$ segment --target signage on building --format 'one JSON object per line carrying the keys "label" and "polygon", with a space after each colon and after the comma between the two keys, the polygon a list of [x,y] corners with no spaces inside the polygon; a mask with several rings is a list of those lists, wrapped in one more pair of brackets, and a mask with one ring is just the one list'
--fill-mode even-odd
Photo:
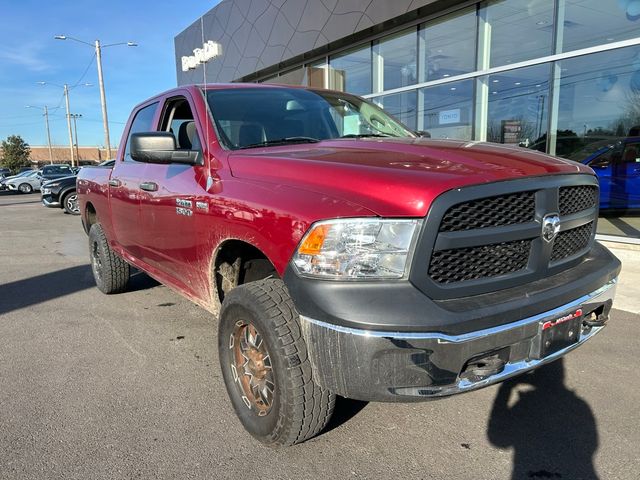
{"label": "signage on building", "polygon": [[193,55],[189,56],[181,56],[182,70],[184,72],[194,69],[199,65],[204,63],[211,59],[221,55],[221,45],[218,43],[210,40],[203,45],[203,48],[197,48],[193,50]]}
{"label": "signage on building", "polygon": [[451,110],[439,111],[439,125],[455,124],[461,122],[461,109],[453,109]]}
{"label": "signage on building", "polygon": [[501,135],[501,143],[510,144],[519,144],[520,139],[522,130],[522,121],[518,120],[504,120],[501,124],[502,128]]}

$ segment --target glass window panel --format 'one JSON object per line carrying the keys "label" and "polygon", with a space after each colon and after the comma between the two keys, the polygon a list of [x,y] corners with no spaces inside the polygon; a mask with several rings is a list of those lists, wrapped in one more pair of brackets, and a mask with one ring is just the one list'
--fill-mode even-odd
{"label": "glass window panel", "polygon": [[491,67],[519,62],[552,54],[553,26],[553,1],[511,0],[503,0],[490,3],[487,7],[487,17],[491,27],[491,39],[490,62]]}
{"label": "glass window panel", "polygon": [[377,47],[377,51],[381,58],[382,72],[382,90],[388,90],[410,85],[417,83],[417,42],[416,29],[414,28],[407,31],[392,36],[386,37],[380,41]]}
{"label": "glass window panel", "polygon": [[548,113],[549,93],[550,65],[544,64],[531,67],[523,68],[488,76],[487,80],[489,87],[488,120],[487,140],[494,142],[517,145],[542,151],[546,151],[546,138]]}
{"label": "glass window panel", "polygon": [[[562,61],[556,151],[557,155],[590,165],[596,173],[600,182],[600,209],[606,218],[601,218],[598,224],[598,233],[612,235],[640,237],[640,217],[636,215],[640,208],[640,47],[635,46]],[[636,216],[631,216],[628,212],[635,212]]]}
{"label": "glass window panel", "polygon": [[294,85],[305,85],[305,72],[304,68],[298,68],[293,70],[292,70],[285,73],[281,73],[278,77],[276,81],[281,84]]}
{"label": "glass window panel", "polygon": [[474,81],[470,79],[422,89],[424,97],[423,109],[421,113],[423,117],[423,130],[429,132],[431,138],[447,138],[467,140],[471,140],[473,133],[472,129],[474,116],[473,111],[473,99]]}
{"label": "glass window panel", "polygon": [[416,130],[417,93],[414,89],[414,91],[382,96],[375,98],[374,101],[390,114],[400,121],[411,130]]}
{"label": "glass window panel", "polygon": [[562,0],[565,5],[565,17],[563,33],[563,51],[568,51],[623,40],[640,36],[640,2],[632,0]]}
{"label": "glass window panel", "polygon": [[371,48],[369,44],[368,46],[347,52],[330,58],[330,84],[333,89],[359,95],[371,94],[372,84],[372,75]]}
{"label": "glass window panel", "polygon": [[425,66],[424,77],[421,81],[429,81],[470,72],[475,70],[477,27],[477,18],[476,7],[470,8],[422,25],[419,33],[424,45],[423,61]]}

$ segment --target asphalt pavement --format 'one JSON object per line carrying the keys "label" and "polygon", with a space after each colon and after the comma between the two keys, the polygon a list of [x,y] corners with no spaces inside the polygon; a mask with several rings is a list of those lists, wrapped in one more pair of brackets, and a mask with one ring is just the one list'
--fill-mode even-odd
{"label": "asphalt pavement", "polygon": [[95,288],[88,262],[87,240],[78,218],[41,206],[38,195],[0,195],[0,479],[117,479],[121,478],[210,479],[422,478],[427,479],[638,479],[640,475],[640,316],[616,309],[606,330],[563,360],[508,383],[441,400],[414,404],[379,404],[339,400],[334,421],[322,435],[304,444],[284,449],[265,448],[244,432],[228,401],[219,368],[215,344],[216,318],[143,274],[134,275],[128,293],[106,297]]}

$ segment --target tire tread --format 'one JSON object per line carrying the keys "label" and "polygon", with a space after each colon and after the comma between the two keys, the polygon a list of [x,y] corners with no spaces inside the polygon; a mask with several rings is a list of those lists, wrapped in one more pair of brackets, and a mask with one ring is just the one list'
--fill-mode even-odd
{"label": "tire tread", "polygon": [[306,441],[321,432],[331,418],[335,405],[335,394],[315,383],[311,364],[299,323],[299,316],[282,280],[276,279],[266,279],[242,285],[231,291],[225,300],[221,314],[222,317],[229,305],[235,303],[244,304],[248,301],[256,302],[263,308],[267,315],[266,319],[277,336],[281,353],[285,356],[285,362],[288,366],[287,376],[291,394],[281,400],[287,402],[287,411],[291,412],[289,418],[279,418],[282,429],[273,440],[272,444],[284,446],[297,444]]}

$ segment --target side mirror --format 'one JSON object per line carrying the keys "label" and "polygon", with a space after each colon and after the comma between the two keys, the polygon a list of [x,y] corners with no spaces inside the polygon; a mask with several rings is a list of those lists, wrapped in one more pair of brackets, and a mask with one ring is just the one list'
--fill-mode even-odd
{"label": "side mirror", "polygon": [[203,161],[199,151],[191,150],[177,150],[175,138],[173,134],[169,132],[147,132],[143,133],[135,133],[131,135],[129,147],[131,158],[136,161],[148,163],[167,164],[175,163],[191,165],[202,165]]}
{"label": "side mirror", "polygon": [[413,132],[420,138],[431,138],[431,136],[430,132],[424,130],[421,130]]}

